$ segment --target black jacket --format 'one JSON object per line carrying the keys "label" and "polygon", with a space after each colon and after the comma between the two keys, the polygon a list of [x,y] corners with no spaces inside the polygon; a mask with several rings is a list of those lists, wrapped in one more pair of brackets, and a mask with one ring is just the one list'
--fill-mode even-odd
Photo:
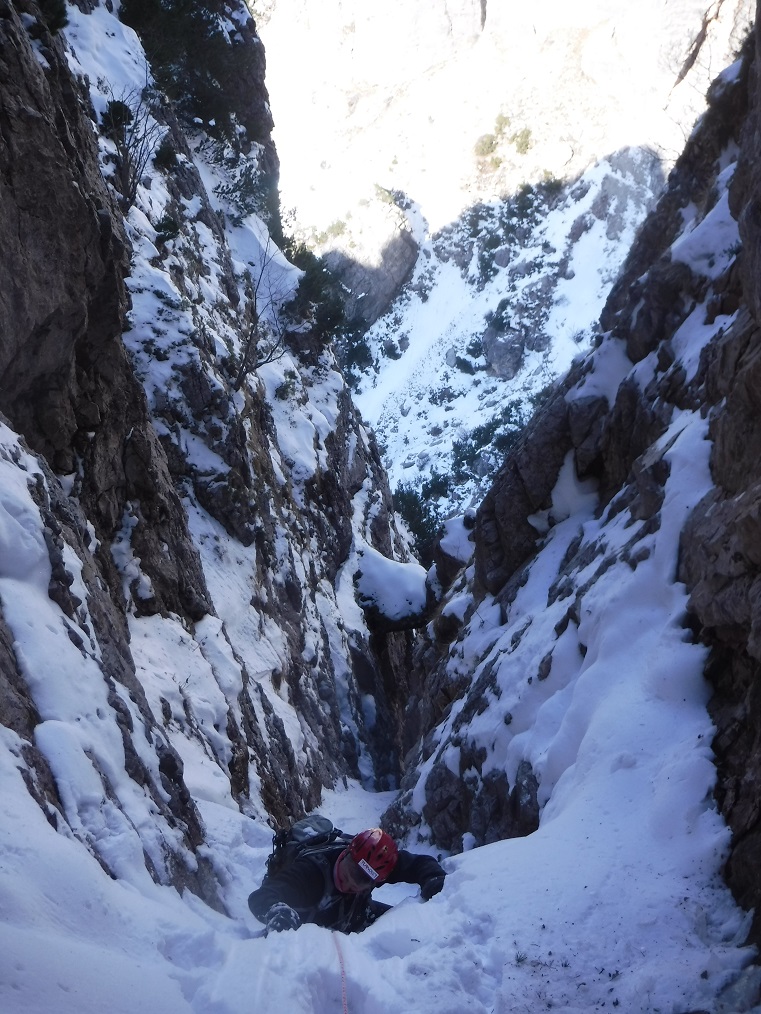
{"label": "black jacket", "polygon": [[[333,868],[338,858],[346,847],[346,843],[337,843],[320,852],[299,857],[273,876],[267,876],[259,889],[253,892],[248,899],[249,908],[259,921],[266,922],[266,916],[271,906],[279,902],[285,903],[298,913],[302,921],[345,932],[358,931],[365,928],[372,920],[371,912],[386,909],[371,899],[371,891],[360,894],[344,894],[336,888],[333,879]],[[445,877],[444,870],[433,857],[400,850],[397,864],[385,883],[408,883],[423,886],[426,882]]]}

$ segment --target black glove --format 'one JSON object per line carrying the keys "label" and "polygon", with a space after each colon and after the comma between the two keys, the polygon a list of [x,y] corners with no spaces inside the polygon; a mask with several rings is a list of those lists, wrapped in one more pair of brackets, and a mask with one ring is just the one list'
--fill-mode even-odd
{"label": "black glove", "polygon": [[301,919],[297,912],[285,903],[281,902],[275,904],[267,911],[265,919],[266,924],[265,929],[265,935],[271,932],[280,932],[285,930],[296,929],[301,925]]}
{"label": "black glove", "polygon": [[444,875],[432,877],[424,882],[421,886],[421,896],[423,900],[427,901],[440,892],[444,885],[445,879]]}

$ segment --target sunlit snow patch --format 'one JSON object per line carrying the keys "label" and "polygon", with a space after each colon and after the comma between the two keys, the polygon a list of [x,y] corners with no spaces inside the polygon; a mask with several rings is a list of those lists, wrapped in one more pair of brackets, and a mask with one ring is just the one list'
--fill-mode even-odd
{"label": "sunlit snow patch", "polygon": [[426,570],[416,563],[401,563],[390,560],[370,546],[365,546],[356,552],[359,568],[355,580],[364,607],[375,607],[387,619],[396,621],[422,612],[426,602]]}

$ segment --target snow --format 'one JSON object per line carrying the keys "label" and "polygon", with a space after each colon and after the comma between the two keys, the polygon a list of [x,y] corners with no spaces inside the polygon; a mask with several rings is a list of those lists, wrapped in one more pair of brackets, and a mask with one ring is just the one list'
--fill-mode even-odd
{"label": "snow", "polygon": [[[491,201],[484,242],[507,229],[504,220],[525,234],[518,244],[504,246],[509,259],[505,267],[497,267],[489,245],[472,254],[472,265],[464,271],[451,256],[451,247],[466,253],[474,241],[467,215],[453,226],[449,238],[424,232],[419,238],[421,253],[413,279],[385,316],[375,323],[366,336],[374,357],[373,368],[360,378],[356,398],[365,419],[376,429],[384,447],[384,462],[393,485],[401,481],[417,485],[435,473],[452,474],[454,445],[495,420],[506,405],[517,405],[523,415],[530,415],[532,399],[567,370],[578,356],[588,351],[601,310],[641,220],[653,197],[653,157],[649,152],[630,149],[592,165],[554,201],[536,190],[522,202],[516,198]],[[488,318],[504,306],[507,339],[526,343],[514,370],[490,367],[477,345],[485,342]],[[483,475],[471,474],[449,489],[449,509],[453,513],[479,502],[494,471],[494,461]],[[389,339],[398,347],[391,357],[384,351]],[[479,261],[484,258],[491,267],[483,277]]]}
{"label": "snow", "polygon": [[[121,735],[95,668],[69,641],[57,606],[49,600],[41,526],[25,484],[35,467],[6,428],[2,432],[1,532],[5,533],[0,598],[20,658],[45,678],[29,684],[44,718],[35,741],[55,772],[73,831],[57,834],[24,784],[22,743],[11,730],[0,729],[0,779],[4,816],[0,829],[0,1008],[10,1014],[159,1010],[188,1014],[300,1011],[323,1014],[341,1009],[343,962],[348,1010],[383,1013],[401,1009],[423,1014],[559,1009],[570,1013],[613,1008],[652,1014],[710,1007],[717,992],[753,955],[742,943],[748,922],[719,878],[729,833],[710,799],[715,776],[702,667],[706,650],[684,638],[685,589],[675,582],[678,536],[684,516],[709,487],[707,421],[688,411],[678,413],[659,445],[671,466],[659,531],[639,541],[650,552],[633,570],[620,556],[633,531],[627,512],[594,519],[590,497],[563,473],[555,494],[561,513],[506,618],[486,599],[471,618],[462,649],[474,673],[495,658],[501,696],[472,721],[467,734],[489,745],[483,771],[504,770],[512,781],[520,759],[529,758],[541,779],[542,818],[536,833],[441,857],[449,875],[443,892],[426,904],[408,886],[382,889],[396,908],[363,934],[339,939],[313,926],[263,939],[245,901],[262,876],[271,836],[261,810],[239,813],[220,764],[181,724],[181,718],[213,730],[239,692],[239,677],[221,621],[209,616],[191,638],[180,623],[151,616],[133,620],[132,649],[152,711],[165,699],[172,715],[166,732],[185,763],[185,777],[203,816],[207,854],[219,876],[227,915],[218,914],[189,893],[158,886],[147,876],[136,826],[155,843],[153,862],[160,862],[162,833],[147,799],[125,775]],[[582,596],[579,626],[552,633],[565,603],[547,604],[547,585],[579,529],[589,544],[601,539],[618,561]],[[395,794],[371,793],[351,782],[323,794],[322,812],[349,831],[376,824]],[[414,566],[385,572],[386,564],[356,547],[377,588],[402,599],[407,572],[419,590],[424,576]],[[223,603],[245,595],[243,569],[231,566],[223,550],[208,581]],[[548,646],[553,646],[551,671],[544,680],[526,679]],[[107,875],[85,845],[94,832],[116,878]],[[121,807],[105,796],[90,757],[106,772]],[[199,512],[193,529],[210,543],[215,532]],[[211,734],[207,741],[222,758],[227,739]],[[528,618],[531,626],[516,648],[513,634]],[[412,836],[409,848],[434,851]],[[465,616],[467,602],[454,602],[451,608]]]}
{"label": "snow", "polygon": [[[739,914],[708,875],[727,838],[710,813],[695,813],[687,836],[680,824],[684,793],[693,799],[711,779],[710,765],[670,762],[661,775],[671,783],[651,821],[662,819],[657,836],[642,822],[638,802],[651,796],[650,771],[636,765],[648,735],[631,756],[615,746],[612,733],[586,789],[568,789],[565,808],[529,838],[497,843],[444,861],[449,874],[443,893],[425,905],[414,895],[398,900],[395,909],[362,935],[340,938],[349,1011],[455,1012],[559,1009],[578,1013],[614,1005],[630,1011],[676,1011],[710,1000],[717,985],[748,958],[735,944],[744,927]],[[2,769],[6,819],[0,832],[3,844],[0,1002],[9,1014],[166,1010],[181,1014],[296,1011],[324,1014],[341,1009],[341,968],[331,932],[311,926],[265,939],[253,938],[259,926],[245,911],[245,897],[262,875],[268,839],[252,821],[210,804],[203,808],[211,848],[225,866],[234,919],[222,917],[167,889],[145,887],[139,892],[104,876],[92,859],[72,842],[53,833],[24,790],[10,752],[4,752]],[[351,786],[327,799],[323,811],[346,829],[373,825],[389,795],[373,796]]]}
{"label": "snow", "polygon": [[465,563],[473,556],[474,546],[472,539],[473,517],[469,519],[471,527],[466,526],[464,515],[449,519],[445,522],[443,528],[443,533],[439,541],[441,549],[455,560]]}
{"label": "snow", "polygon": [[614,403],[615,396],[622,381],[632,368],[632,364],[626,353],[626,343],[622,340],[609,337],[597,350],[590,363],[591,369],[582,379],[579,385],[566,395],[566,401],[573,401],[580,397],[604,397],[610,406]]}
{"label": "snow", "polygon": [[[257,545],[241,546],[189,498],[186,510],[217,613],[188,630],[177,617],[130,617],[131,650],[148,709],[167,720],[150,732],[127,688],[103,680],[79,562],[65,550],[80,607],[69,618],[49,596],[50,563],[38,498],[45,483],[39,466],[6,425],[0,423],[0,602],[14,651],[39,717],[34,744],[54,774],[66,818],[32,796],[29,748],[12,729],[0,726],[0,1009],[8,1014],[129,1014],[156,1010],[174,1014],[329,1013],[341,1010],[343,977],[349,1012],[436,1014],[610,1010],[663,1014],[714,1008],[716,993],[754,956],[743,944],[747,921],[719,877],[729,834],[711,798],[715,778],[702,647],[691,642],[684,625],[686,589],[675,581],[679,534],[686,516],[709,487],[707,420],[681,410],[656,448],[671,465],[658,531],[643,533],[626,510],[596,517],[594,485],[577,481],[567,461],[553,493],[541,550],[508,609],[488,597],[470,614],[473,597],[461,589],[443,607],[468,623],[448,660],[449,673],[475,679],[490,665],[496,686],[466,732],[484,751],[483,774],[502,770],[512,784],[521,761],[528,758],[540,778],[541,822],[534,834],[477,848],[467,832],[462,855],[441,856],[449,875],[444,890],[427,904],[406,887],[382,889],[397,907],[363,934],[339,938],[313,926],[263,939],[245,900],[261,879],[271,838],[253,764],[247,813],[240,813],[229,783],[227,715],[239,718],[243,671],[281,720],[297,758],[310,732],[272,679],[283,659],[282,630],[258,608]],[[374,513],[369,481],[354,496],[354,542],[334,589],[323,581],[312,612],[304,610],[305,652],[318,625],[326,629],[339,683],[348,673],[346,632],[365,629],[353,585],[390,617],[406,616],[425,602],[424,568],[382,558],[362,537]],[[192,894],[153,883],[143,853],[160,873],[170,863],[197,864],[147,793],[126,771],[122,725],[126,713],[139,759],[159,787],[155,737],[164,737],[179,754],[206,833],[201,854],[215,870],[227,913],[217,913]],[[309,376],[301,370],[288,400],[277,395],[293,365],[286,357],[262,370],[262,386],[277,425],[283,479],[294,483],[296,500],[323,461],[341,387],[327,360]],[[167,315],[165,342],[181,362],[194,321],[161,271],[152,269],[151,223],[164,207],[159,177],[131,214],[136,331]],[[144,71],[134,37],[101,7],[86,16],[69,7],[75,67],[101,60],[115,86],[131,86]],[[349,782],[323,792],[321,810],[347,831],[375,825],[396,795]],[[611,564],[598,576],[595,555],[574,577],[580,595],[578,619],[557,633],[569,602],[547,595],[571,544],[579,538]],[[612,399],[631,367],[621,342],[605,338],[574,398],[594,394]],[[459,273],[442,267],[443,286],[428,300],[445,323],[482,317],[486,302],[463,308],[470,291]],[[420,767],[414,798],[422,802],[429,765],[439,758],[459,774],[460,747],[448,738],[463,707],[461,699],[435,733],[434,752]],[[674,344],[681,362],[694,371],[700,349],[726,320],[705,325],[688,317]],[[309,543],[298,547],[278,521],[273,549],[279,567],[303,574],[309,564]],[[236,259],[256,268],[268,246],[255,219],[237,233]],[[132,519],[127,513],[115,554],[127,584],[146,580],[128,542]],[[425,372],[436,335],[432,316],[410,344],[414,373]],[[136,358],[151,397],[172,379],[165,361]],[[467,563],[471,546],[460,520],[447,524],[447,551]],[[218,468],[204,442],[183,430],[183,447],[199,468]],[[680,248],[687,263],[708,268],[705,239],[694,232]],[[724,243],[733,237],[722,202],[707,225]],[[338,688],[343,724],[353,723],[347,685]],[[407,847],[432,853],[424,823]],[[536,667],[551,649],[550,673],[539,679]],[[599,296],[596,278],[584,281],[593,303]],[[209,235],[197,233],[213,261]],[[410,387],[406,404],[425,394]],[[215,268],[208,289],[219,296]],[[627,556],[635,535],[638,560]]]}
{"label": "snow", "polygon": [[721,276],[739,249],[740,243],[738,224],[732,216],[729,207],[729,195],[728,186],[734,173],[735,165],[733,164],[726,168],[719,178],[720,197],[705,217],[701,228],[689,231],[672,248],[672,259],[685,263],[695,272],[713,280]]}
{"label": "snow", "polygon": [[426,600],[426,570],[417,563],[405,564],[390,560],[369,545],[357,550],[357,564],[359,568],[355,579],[363,605],[375,606],[387,619],[396,620],[420,613],[424,608]]}
{"label": "snow", "polygon": [[65,34],[68,43],[67,58],[72,72],[79,75],[88,74],[91,80],[91,95],[97,115],[104,111],[109,97],[120,98],[137,87],[138,91],[152,80],[147,62],[136,33],[113,16],[105,6],[96,6],[86,14],[73,4],[66,5],[68,19]]}

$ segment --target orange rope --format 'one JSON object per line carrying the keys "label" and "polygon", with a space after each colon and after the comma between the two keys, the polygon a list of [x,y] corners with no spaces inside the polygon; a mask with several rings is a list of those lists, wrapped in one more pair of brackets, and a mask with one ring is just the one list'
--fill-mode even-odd
{"label": "orange rope", "polygon": [[347,998],[347,988],[345,967],[343,953],[340,944],[337,931],[333,931],[332,935],[338,955],[341,973],[342,998],[343,1010],[343,1014],[349,1014]]}

